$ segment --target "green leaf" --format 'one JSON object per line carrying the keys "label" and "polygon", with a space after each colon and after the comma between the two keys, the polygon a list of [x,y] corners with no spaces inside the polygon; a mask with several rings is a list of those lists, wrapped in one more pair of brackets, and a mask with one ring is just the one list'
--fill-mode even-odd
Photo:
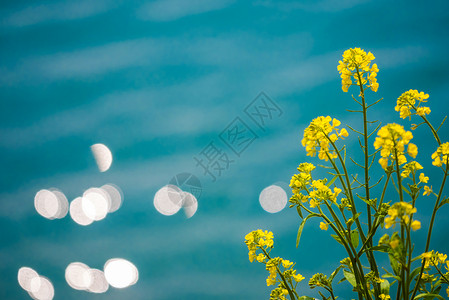
{"label": "green leaf", "polygon": [[349,272],[350,271],[343,270],[344,277],[348,280],[348,281],[354,288],[357,287],[356,279],[353,273]]}
{"label": "green leaf", "polygon": [[437,294],[424,293],[417,295],[414,299],[414,300],[421,299],[430,299],[428,300],[436,298],[443,300],[446,300],[443,297]]}
{"label": "green leaf", "polygon": [[353,243],[354,248],[357,248],[359,243],[359,235],[357,230],[352,230],[350,234],[352,245]]}
{"label": "green leaf", "polygon": [[402,186],[403,191],[404,191],[410,196],[412,196],[410,191],[403,185]]}
{"label": "green leaf", "polygon": [[389,294],[390,284],[388,280],[384,279],[383,280],[380,284],[381,292],[382,293],[386,295],[388,295]]}
{"label": "green leaf", "polygon": [[329,187],[335,182],[335,181],[338,177],[338,175],[336,176],[334,176],[331,181],[330,181],[326,184],[328,188]]}
{"label": "green leaf", "polygon": [[337,285],[347,280],[346,279],[346,278],[343,277],[337,284]]}
{"label": "green leaf", "polygon": [[336,241],[342,245],[344,245],[339,236],[337,235],[331,234],[331,235]]}
{"label": "green leaf", "polygon": [[[389,256],[390,264],[395,274],[398,275],[400,274],[400,267],[398,262],[394,256],[390,254],[387,256]],[[399,281],[401,280],[399,279],[398,279]]]}
{"label": "green leaf", "polygon": [[334,278],[338,273],[344,266],[340,265],[337,269],[333,271],[329,278],[329,282],[330,280],[331,284]]}
{"label": "green leaf", "polygon": [[320,215],[318,214],[312,213],[314,214],[310,214],[305,218],[303,219],[298,229],[296,244],[296,247],[298,247],[301,235],[305,224],[307,220],[313,217],[317,217]]}
{"label": "green leaf", "polygon": [[299,300],[315,300],[315,298],[307,296],[302,296],[297,299]]}
{"label": "green leaf", "polygon": [[410,273],[409,277],[409,281],[413,281],[411,280],[420,273],[421,267],[422,266],[420,266],[416,268]]}

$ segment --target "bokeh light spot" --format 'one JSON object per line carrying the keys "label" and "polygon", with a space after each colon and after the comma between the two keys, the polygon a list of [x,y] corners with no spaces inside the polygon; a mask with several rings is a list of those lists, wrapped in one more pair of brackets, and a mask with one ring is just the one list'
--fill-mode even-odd
{"label": "bokeh light spot", "polygon": [[187,218],[191,218],[196,212],[198,208],[198,202],[195,196],[188,192],[183,192],[183,204],[184,212]]}
{"label": "bokeh light spot", "polygon": [[80,225],[86,226],[91,224],[94,220],[88,217],[84,211],[83,210],[82,203],[82,199],[83,198],[79,197],[73,200],[70,204],[70,215],[73,220]]}
{"label": "bokeh light spot", "polygon": [[55,188],[51,188],[50,191],[57,197],[58,201],[58,209],[56,215],[55,213],[55,218],[56,218],[60,219],[65,217],[67,215],[69,207],[69,203],[66,197],[63,192]]}
{"label": "bokeh light spot", "polygon": [[58,198],[52,191],[45,189],[44,189],[37,192],[34,199],[34,203],[36,211],[42,216],[48,219],[54,219],[58,212],[59,206],[59,202]]}
{"label": "bokeh light spot", "polygon": [[[33,286],[32,291],[28,292],[30,296],[34,299],[39,300],[52,300],[55,294],[53,285],[48,278],[41,276],[37,277],[32,280],[36,282],[39,281],[39,283],[32,283],[31,285]],[[36,290],[35,291],[34,285],[38,286],[40,287]]]}
{"label": "bokeh light spot", "polygon": [[91,146],[91,150],[92,152],[100,172],[104,172],[108,170],[110,167],[112,163],[113,157],[112,159],[112,154],[108,147],[103,144],[95,144]]}
{"label": "bokeh light spot", "polygon": [[25,290],[29,292],[35,292],[39,289],[40,285],[40,280],[38,280],[39,286],[36,287],[36,282],[35,278],[39,278],[39,274],[34,270],[32,268],[26,267],[21,267],[18,272],[18,281],[20,286]]}
{"label": "bokeh light spot", "polygon": [[101,189],[105,191],[109,195],[110,199],[110,205],[109,212],[111,213],[116,211],[120,208],[123,201],[123,194],[120,188],[116,185],[110,183],[102,186]]}
{"label": "bokeh light spot", "polygon": [[176,214],[181,208],[183,203],[183,199],[182,190],[177,187],[178,186],[168,184],[157,191],[154,197],[154,205],[157,211],[162,214],[168,216]]}
{"label": "bokeh light spot", "polygon": [[68,285],[74,289],[79,290],[85,290],[91,286],[93,279],[90,268],[86,265],[79,262],[75,262],[68,265],[65,271],[65,278]]}
{"label": "bokeh light spot", "polygon": [[259,201],[262,208],[266,211],[270,213],[275,213],[279,212],[286,206],[287,202],[287,195],[284,189],[276,185],[272,185],[267,187],[260,193],[259,197]]}
{"label": "bokeh light spot", "polygon": [[104,293],[109,289],[109,285],[106,279],[103,271],[96,269],[90,269],[90,273],[92,280],[92,281],[87,290],[88,291],[92,293]]}
{"label": "bokeh light spot", "polygon": [[111,205],[111,199],[108,193],[102,189],[98,188],[90,188],[83,193],[82,202],[82,209],[87,216],[95,221],[101,220],[105,218],[108,212]]}
{"label": "bokeh light spot", "polygon": [[135,284],[138,280],[139,275],[138,270],[135,265],[128,261],[124,259],[120,258],[115,258],[107,261],[104,267],[104,272],[107,282],[112,286],[116,288],[125,288]]}

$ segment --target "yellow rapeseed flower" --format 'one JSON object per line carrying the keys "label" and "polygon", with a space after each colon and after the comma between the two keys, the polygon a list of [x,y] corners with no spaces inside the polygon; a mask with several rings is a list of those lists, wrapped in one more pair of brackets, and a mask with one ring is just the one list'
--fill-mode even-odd
{"label": "yellow rapeseed flower", "polygon": [[447,165],[449,161],[449,142],[447,142],[442,144],[437,148],[437,149],[431,156],[433,160],[432,164],[435,166],[441,167],[444,163],[445,164]]}
{"label": "yellow rapeseed flower", "polygon": [[305,279],[305,277],[300,274],[293,274],[292,276],[295,281],[298,282],[299,282]]}
{"label": "yellow rapeseed flower", "polygon": [[424,196],[431,196],[429,195],[433,192],[432,189],[432,185],[431,187],[425,186],[424,185],[424,189],[425,191],[423,193]]}
{"label": "yellow rapeseed flower", "polygon": [[421,222],[417,220],[413,220],[415,221],[412,221],[411,225],[411,229],[415,231],[421,228]]}
{"label": "yellow rapeseed flower", "polygon": [[[417,210],[412,204],[405,202],[400,202],[393,204],[388,210],[388,215],[386,216],[384,220],[385,228],[387,229],[395,225],[396,223],[401,222],[407,224],[409,224],[411,215],[417,212]],[[419,225],[416,223],[412,223],[411,227],[412,226],[416,227]]]}
{"label": "yellow rapeseed flower", "polygon": [[329,225],[328,224],[324,222],[320,222],[320,225],[319,226],[321,230],[325,230],[326,231],[327,230]]}
{"label": "yellow rapeseed flower", "polygon": [[420,106],[421,104],[427,102],[429,95],[423,92],[419,92],[416,90],[410,90],[403,93],[397,100],[397,104],[395,108],[396,111],[400,112],[400,117],[404,119],[408,117],[411,119],[411,116],[417,114],[415,115],[424,116],[430,114],[431,111],[429,107]]}
{"label": "yellow rapeseed flower", "polygon": [[424,173],[420,173],[419,178],[420,182],[427,183],[429,179],[429,177],[425,176]]}
{"label": "yellow rapeseed flower", "polygon": [[370,52],[366,53],[363,49],[357,48],[352,48],[345,51],[342,56],[343,58],[339,63],[337,68],[341,76],[342,82],[342,91],[347,92],[349,88],[352,84],[352,79],[356,80],[355,81],[355,85],[362,86],[369,82],[368,86],[375,92],[378,90],[379,85],[376,77],[379,70],[376,63],[371,66],[371,62],[375,59],[374,55]]}
{"label": "yellow rapeseed flower", "polygon": [[382,168],[386,169],[389,159],[394,161],[397,155],[399,166],[407,162],[407,160],[404,154],[405,146],[408,145],[408,152],[411,157],[416,157],[418,151],[416,145],[409,142],[413,137],[412,132],[404,130],[403,126],[398,124],[392,123],[393,124],[388,124],[379,129],[377,136],[374,142],[375,149],[381,148],[380,154],[382,158],[378,161],[382,167]]}
{"label": "yellow rapeseed flower", "polygon": [[380,300],[390,300],[391,299],[390,295],[380,294],[379,296]]}
{"label": "yellow rapeseed flower", "polygon": [[347,130],[343,131],[337,128],[341,123],[338,119],[333,119],[329,116],[320,116],[315,118],[304,131],[303,138],[301,142],[306,149],[307,155],[313,157],[318,153],[319,159],[327,161],[337,157],[335,150],[329,150],[330,145],[339,139],[348,136]]}

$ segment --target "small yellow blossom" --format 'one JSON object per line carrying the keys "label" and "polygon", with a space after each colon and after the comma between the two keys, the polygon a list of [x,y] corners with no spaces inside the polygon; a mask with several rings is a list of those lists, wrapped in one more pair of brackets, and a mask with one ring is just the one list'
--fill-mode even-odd
{"label": "small yellow blossom", "polygon": [[282,264],[284,268],[288,268],[293,265],[293,262],[291,262],[288,260],[282,260]]}
{"label": "small yellow blossom", "polygon": [[261,253],[259,254],[258,254],[256,258],[258,262],[263,262],[266,258],[265,254]]}
{"label": "small yellow blossom", "polygon": [[411,229],[415,231],[421,228],[421,222],[417,220],[413,220],[415,221],[412,221],[411,225]]}
{"label": "small yellow blossom", "polygon": [[449,161],[449,142],[447,142],[442,144],[437,148],[437,149],[431,156],[433,160],[432,164],[435,166],[441,167],[444,163],[445,164],[447,165]]}
{"label": "small yellow blossom", "polygon": [[397,239],[390,241],[390,242],[389,244],[392,249],[398,248],[397,247],[399,244],[399,239]]}
{"label": "small yellow blossom", "polygon": [[276,282],[276,278],[268,277],[266,280],[267,286],[274,285]]}
{"label": "small yellow blossom", "polygon": [[380,294],[379,296],[380,300],[390,300],[391,299],[390,295]]}
{"label": "small yellow blossom", "polygon": [[420,182],[427,183],[429,179],[429,177],[425,176],[424,173],[420,173],[419,178]]}
{"label": "small yellow blossom", "polygon": [[409,143],[407,150],[407,152],[411,157],[416,158],[418,151],[418,149],[416,145],[412,143]]}
{"label": "small yellow blossom", "polygon": [[292,275],[292,276],[296,282],[299,282],[305,279],[305,277],[300,274],[296,274]]}
{"label": "small yellow blossom", "polygon": [[323,230],[327,231],[329,225],[328,224],[324,222],[320,222],[320,225],[319,226],[321,230]]}
{"label": "small yellow blossom", "polygon": [[424,186],[424,190],[425,190],[423,193],[424,196],[428,195],[429,197],[430,195],[433,191],[432,190],[432,186],[429,188],[428,186]]}

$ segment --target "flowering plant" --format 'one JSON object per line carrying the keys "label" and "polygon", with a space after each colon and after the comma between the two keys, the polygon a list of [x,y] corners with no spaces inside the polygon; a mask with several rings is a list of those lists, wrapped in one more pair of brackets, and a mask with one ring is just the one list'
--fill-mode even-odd
{"label": "flowering plant", "polygon": [[[348,257],[341,260],[339,267],[328,276],[317,272],[309,281],[310,288],[322,288],[319,293],[323,299],[336,299],[332,283],[341,270],[342,278],[339,283],[347,282],[360,299],[404,299],[443,299],[444,287],[449,298],[449,262],[446,255],[430,249],[430,241],[437,211],[449,201],[449,197],[443,196],[443,190],[449,171],[449,142],[442,143],[438,134],[445,118],[436,130],[427,118],[431,111],[425,104],[430,95],[414,90],[405,91],[397,100],[396,110],[401,118],[421,118],[420,124],[411,124],[411,130],[426,124],[436,141],[436,150],[431,156],[433,165],[442,170],[442,181],[437,193],[428,185],[429,177],[422,172],[423,166],[415,159],[418,153],[418,146],[412,142],[413,134],[401,125],[393,123],[382,126],[379,121],[369,121],[367,115],[370,108],[381,100],[368,104],[365,97],[366,91],[377,92],[379,86],[376,77],[379,70],[377,64],[373,63],[374,55],[359,48],[345,50],[337,69],[341,75],[343,92],[347,92],[351,86],[357,86],[359,91],[358,98],[352,97],[362,108],[356,112],[363,115],[363,129],[359,130],[347,126],[354,134],[359,136],[360,147],[363,153],[363,162],[357,162],[351,158],[352,163],[363,170],[363,180],[349,173],[346,157],[346,146],[338,143],[350,134],[336,118],[320,116],[314,119],[304,131],[302,142],[308,156],[317,157],[328,164],[320,167],[329,169],[330,178],[316,178],[313,172],[316,168],[312,163],[301,163],[296,170],[300,173],[293,175],[290,184],[293,194],[290,199],[290,208],[295,208],[301,220],[296,243],[297,247],[305,224],[311,218],[320,218],[320,230],[333,230],[332,237],[346,250]],[[267,286],[278,285],[270,294],[270,299],[314,299],[307,296],[299,296],[296,286],[304,277],[293,268],[296,264],[278,257],[272,257],[271,252],[274,246],[273,233],[259,229],[246,235],[245,242],[249,250],[249,260],[264,263],[268,272]],[[421,229],[421,222],[415,219],[417,199],[422,196],[433,198],[435,202],[430,220],[424,252],[416,254],[412,240],[412,232]],[[384,173],[373,185],[371,168],[379,155],[378,162]],[[375,257],[383,254],[387,255],[390,262],[390,267],[380,267]],[[393,185],[398,197],[393,201],[386,201],[387,191]],[[374,240],[380,227],[392,231],[383,235],[376,244]],[[376,195],[372,187],[383,184],[382,190]],[[375,132],[373,147],[368,147]],[[369,126],[377,126],[370,133]]]}

